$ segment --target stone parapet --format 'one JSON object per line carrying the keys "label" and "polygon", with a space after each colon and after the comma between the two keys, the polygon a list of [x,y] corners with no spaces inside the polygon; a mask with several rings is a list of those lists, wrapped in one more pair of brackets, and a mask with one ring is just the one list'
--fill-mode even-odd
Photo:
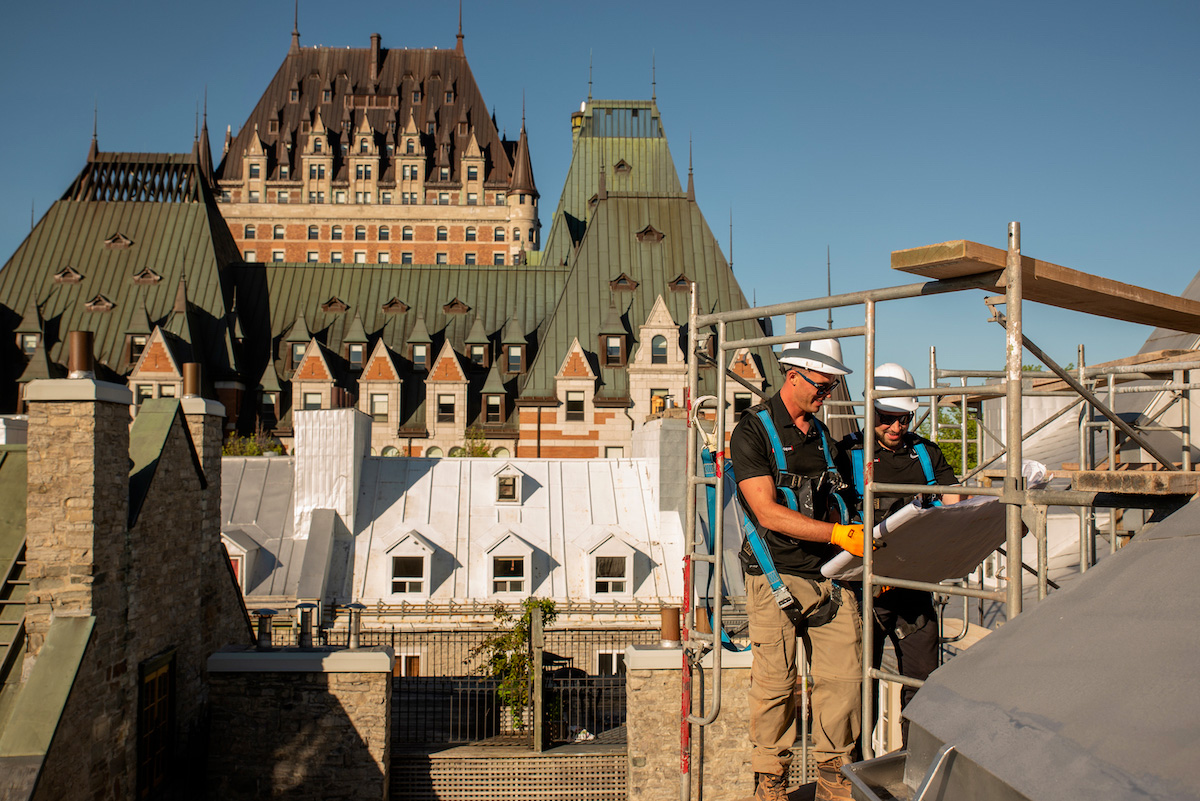
{"label": "stone parapet", "polygon": [[328,801],[368,799],[385,800],[389,795],[392,676],[392,653],[389,647],[348,650],[288,650],[259,652],[247,649],[225,649],[208,659],[212,734],[209,750],[208,797],[214,799],[252,799],[286,797],[300,801]]}
{"label": "stone parapet", "polygon": [[[680,796],[680,723],[682,688],[682,649],[635,645],[626,651],[627,683],[628,801],[652,801]],[[748,734],[748,695],[750,680],[750,654],[725,652],[722,656],[722,704],[717,721],[703,728],[701,748],[700,727],[694,727],[691,747],[692,797],[697,797],[703,779],[703,797],[712,801],[736,801],[754,793]],[[702,680],[706,708],[711,708],[713,677],[710,655],[706,657]],[[693,714],[701,714],[701,678],[697,670],[693,675]]]}

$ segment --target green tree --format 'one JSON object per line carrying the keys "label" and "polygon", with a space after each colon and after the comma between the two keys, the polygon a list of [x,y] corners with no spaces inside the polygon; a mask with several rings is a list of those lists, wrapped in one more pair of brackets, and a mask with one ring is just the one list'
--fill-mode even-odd
{"label": "green tree", "polygon": [[500,700],[508,710],[514,726],[519,732],[525,728],[524,712],[531,702],[530,694],[532,683],[532,650],[531,646],[532,620],[535,609],[541,609],[543,617],[543,626],[547,627],[552,624],[557,614],[554,600],[530,597],[522,601],[520,617],[515,617],[504,604],[496,604],[492,610],[499,629],[471,651],[467,663],[481,657],[480,672],[499,679],[498,693]]}
{"label": "green tree", "polygon": [[490,446],[481,428],[477,427],[469,427],[465,433],[465,439],[463,447],[463,453],[459,454],[464,457],[486,457],[491,455]]}
{"label": "green tree", "polygon": [[286,451],[280,441],[266,434],[259,432],[252,436],[241,436],[236,433],[230,433],[223,443],[222,450],[222,456],[260,456],[270,453],[281,455]]}
{"label": "green tree", "polygon": [[[938,416],[939,420],[938,444],[948,462],[958,477],[965,473],[962,456],[962,445],[960,440],[961,422],[961,408],[948,406],[939,408]],[[967,455],[966,470],[974,469],[979,463],[977,436],[979,423],[975,416],[968,411],[967,426]],[[930,422],[927,418],[917,431],[921,435],[930,439]]]}

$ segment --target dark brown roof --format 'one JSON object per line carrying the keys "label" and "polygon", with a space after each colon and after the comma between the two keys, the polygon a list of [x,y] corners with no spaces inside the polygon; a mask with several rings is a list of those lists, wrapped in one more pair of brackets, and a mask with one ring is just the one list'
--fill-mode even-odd
{"label": "dark brown roof", "polygon": [[[302,131],[302,123],[313,124],[319,112],[332,140],[357,129],[365,114],[382,152],[387,141],[394,142],[411,117],[416,121],[431,167],[443,141],[449,144],[449,164],[458,170],[459,156],[466,147],[472,130],[485,157],[485,182],[507,187],[512,173],[511,143],[502,142],[464,55],[454,50],[424,49],[379,49],[374,81],[372,78],[372,48],[304,47],[290,52],[238,133],[217,170],[218,179],[240,180],[243,156],[256,132],[272,154],[279,140],[291,144],[292,159],[303,150],[309,134]],[[461,134],[457,123],[465,118],[469,131]],[[427,122],[435,122],[435,135],[427,133]],[[421,93],[414,103],[414,92]]]}

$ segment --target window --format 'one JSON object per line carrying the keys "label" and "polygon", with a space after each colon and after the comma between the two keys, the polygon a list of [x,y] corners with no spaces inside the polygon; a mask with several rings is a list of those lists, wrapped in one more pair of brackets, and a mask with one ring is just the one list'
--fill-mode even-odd
{"label": "window", "polygon": [[176,397],[176,386],[173,384],[164,384],[159,386],[159,397],[164,398],[171,398]]}
{"label": "window", "polygon": [[134,398],[135,406],[140,406],[146,400],[154,398],[154,385],[150,384],[138,384],[134,386]]}
{"label": "window", "polygon": [[306,348],[306,343],[300,343],[299,342],[291,344],[291,364],[294,369],[298,367],[304,356]]}
{"label": "window", "polygon": [[355,204],[370,204],[372,201],[372,193],[368,191],[357,191],[355,194]]}
{"label": "window", "polygon": [[661,335],[657,335],[652,338],[651,347],[651,358],[652,364],[667,364],[667,341],[665,337]]}
{"label": "window", "polygon": [[385,205],[392,205],[392,193],[388,192],[381,192],[381,203]]}
{"label": "window", "polygon": [[374,421],[387,423],[388,418],[388,394],[370,394],[370,413]]}
{"label": "window", "polygon": [[260,164],[256,163],[250,163],[249,168],[248,177],[252,179],[256,179],[261,177],[260,172]]}
{"label": "window", "polygon": [[622,364],[622,337],[618,335],[609,335],[604,337],[605,343],[605,366],[618,366]]}
{"label": "window", "polygon": [[518,486],[518,481],[516,476],[506,475],[498,476],[497,485],[497,500],[504,502],[512,502],[518,500],[517,492]]}
{"label": "window", "polygon": [[323,204],[325,201],[325,197],[324,192],[310,192],[308,194],[308,202],[311,204]]}
{"label": "window", "polygon": [[596,594],[615,593],[625,593],[626,587],[627,558],[619,556],[596,556],[595,561],[595,590]]}
{"label": "window", "polygon": [[448,181],[450,177],[450,172],[448,167],[442,167],[439,171],[439,177],[441,181]]}
{"label": "window", "polygon": [[428,353],[428,344],[422,343],[416,343],[412,345],[412,360],[415,370],[423,370],[427,369]]}
{"label": "window", "polygon": [[584,421],[584,391],[568,391],[566,394],[566,421]]}
{"label": "window", "polygon": [[390,263],[390,256],[389,252],[385,251],[379,251],[377,254],[377,264],[386,264]]}
{"label": "window", "polygon": [[413,241],[413,228],[410,226],[404,226],[402,230],[402,241]]}
{"label": "window", "polygon": [[601,651],[597,653],[597,675],[602,676],[622,676],[626,674],[625,655],[623,651]]}
{"label": "window", "polygon": [[359,147],[359,154],[369,154],[369,144],[368,139],[364,138],[360,140]]}
{"label": "window", "polygon": [[378,241],[390,241],[390,228],[385,225],[381,225],[378,229]]}
{"label": "window", "polygon": [[327,103],[331,101],[331,89],[324,89],[322,93],[322,100]]}
{"label": "window", "polygon": [[244,230],[243,239],[255,239],[255,226],[251,224],[244,225]]}
{"label": "window", "polygon": [[318,226],[314,225],[310,225],[307,229],[307,240],[317,240],[319,237],[319,230]]}
{"label": "window", "polygon": [[425,458],[442,458],[443,452],[441,448],[435,446],[428,448],[425,452]]}
{"label": "window", "polygon": [[741,417],[752,404],[750,393],[734,393],[733,400],[733,413],[734,421],[738,421]]}
{"label": "window", "polygon": [[401,255],[401,264],[413,264],[413,253],[409,251],[404,251]]}
{"label": "window", "polygon": [[340,241],[343,237],[343,230],[341,226],[333,226],[331,233],[331,239],[336,241]]}
{"label": "window", "polygon": [[444,265],[448,264],[448,254],[444,252],[438,252],[436,255],[436,264],[440,265]]}
{"label": "window", "polygon": [[464,264],[469,265],[476,265],[476,254],[473,252],[469,252],[464,254]]}
{"label": "window", "polygon": [[268,133],[277,133],[278,131],[279,124],[278,120],[273,119],[268,121],[267,127]]}
{"label": "window", "polygon": [[520,193],[519,196],[519,205],[524,205],[526,202],[526,194],[524,193]]}
{"label": "window", "polygon": [[309,167],[309,179],[325,179],[325,165],[321,164],[311,164]]}
{"label": "window", "polygon": [[423,575],[424,561],[422,557],[416,556],[393,556],[392,561],[392,594],[407,593],[419,593],[423,591]]}
{"label": "window", "polygon": [[[412,102],[415,103],[420,102],[421,98],[421,94],[420,90],[414,90],[412,93]],[[411,140],[409,140],[410,144],[411,146]]]}
{"label": "window", "polygon": [[467,166],[467,180],[472,181],[476,181],[478,178],[478,168],[475,166]]}
{"label": "window", "polygon": [[486,404],[485,423],[492,424],[498,424],[503,422],[503,400],[502,396],[496,395],[488,395],[486,398]]}
{"label": "window", "polygon": [[285,164],[286,165],[280,165],[278,169],[280,179],[285,180],[289,178],[289,166]]}
{"label": "window", "polygon": [[175,655],[173,651],[147,661],[139,666],[137,733],[137,798],[158,797],[159,791],[164,789],[172,770],[172,753],[175,747]]}
{"label": "window", "polygon": [[438,205],[450,205],[449,193],[445,192],[439,192],[438,195]]}
{"label": "window", "polygon": [[330,255],[330,263],[342,263],[342,251],[332,251]]}
{"label": "window", "polygon": [[278,190],[276,193],[276,202],[282,204],[286,204],[290,202],[290,197],[289,193],[285,190]]}
{"label": "window", "polygon": [[505,254],[500,251],[496,251],[493,255],[493,264],[498,266],[505,265]]}
{"label": "window", "polygon": [[494,229],[494,235],[493,237],[495,242],[505,242],[505,230],[499,226]]}
{"label": "window", "polygon": [[[135,334],[130,336],[130,362],[132,363],[137,361],[145,350],[149,336],[142,334]],[[37,334],[22,334],[22,349],[27,355],[31,355],[37,346],[39,337]]]}
{"label": "window", "polygon": [[365,241],[367,237],[366,236],[366,227],[361,225],[355,227],[354,232],[354,237],[355,241]]}
{"label": "window", "polygon": [[[313,149],[314,153],[321,153],[323,149],[322,143],[321,139],[318,138],[313,140]],[[322,176],[323,178],[323,171]]]}
{"label": "window", "polygon": [[480,344],[471,344],[469,350],[469,357],[471,362],[477,365],[486,365],[486,345]]}
{"label": "window", "polygon": [[524,355],[523,346],[519,345],[509,345],[507,349],[507,371],[511,373],[519,373],[523,371]]}
{"label": "window", "polygon": [[623,458],[624,454],[623,446],[605,446],[605,458]]}
{"label": "window", "polygon": [[442,423],[453,423],[455,407],[454,396],[450,394],[439,394],[437,397],[437,422]]}
{"label": "window", "polygon": [[361,164],[356,166],[356,179],[371,179],[371,165],[363,165]]}
{"label": "window", "polygon": [[519,593],[524,591],[524,559],[520,557],[493,557],[493,593]]}
{"label": "window", "polygon": [[512,234],[513,242],[520,242],[520,229],[514,226]]}
{"label": "window", "polygon": [[533,228],[528,229],[527,241],[532,243],[535,242],[535,229]]}
{"label": "window", "polygon": [[293,103],[298,102],[299,89],[291,89],[289,95],[289,101]]}
{"label": "window", "polygon": [[243,261],[248,262],[252,262],[256,261],[256,250],[246,250],[243,254]]}
{"label": "window", "polygon": [[381,451],[381,456],[388,457],[395,457],[400,455],[399,451],[396,447],[392,446],[385,446]]}
{"label": "window", "polygon": [[[414,154],[414,141],[415,140],[411,139],[406,140],[405,153],[408,154]],[[419,93],[414,93],[414,95],[419,95]],[[419,99],[415,97],[414,99]]]}
{"label": "window", "polygon": [[467,194],[467,205],[472,206],[478,205],[478,194],[472,192]]}
{"label": "window", "polygon": [[280,250],[273,250],[272,253],[272,262],[277,263],[282,263],[285,259],[285,255],[284,251]]}
{"label": "window", "polygon": [[318,410],[322,408],[321,401],[321,394],[307,392],[303,394],[302,410]]}
{"label": "window", "polygon": [[416,192],[408,193],[408,203],[411,205],[418,205],[419,201],[418,199],[418,195]]}
{"label": "window", "polygon": [[437,241],[448,241],[448,229],[442,225],[437,228],[436,237]]}
{"label": "window", "polygon": [[273,239],[278,240],[283,240],[285,237],[285,229],[283,225],[275,225],[273,228]]}
{"label": "window", "polygon": [[471,226],[466,228],[465,235],[465,240],[468,242],[472,242],[476,241],[477,233],[475,227]]}
{"label": "window", "polygon": [[445,91],[445,103],[452,103],[454,98],[454,94],[452,90]]}
{"label": "window", "polygon": [[345,204],[346,202],[347,196],[345,191],[336,191],[334,198],[334,202],[338,204]]}
{"label": "window", "polygon": [[506,195],[503,193],[497,193],[495,197],[495,204],[500,206],[506,205]]}
{"label": "window", "polygon": [[317,263],[319,260],[319,255],[317,251],[308,251],[306,255],[306,261],[309,263]]}
{"label": "window", "polygon": [[367,260],[367,255],[365,251],[354,251],[354,263],[361,264],[365,264]]}

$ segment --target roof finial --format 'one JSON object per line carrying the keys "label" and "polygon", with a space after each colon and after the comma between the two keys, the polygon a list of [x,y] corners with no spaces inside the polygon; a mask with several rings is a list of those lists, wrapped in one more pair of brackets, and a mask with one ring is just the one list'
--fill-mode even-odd
{"label": "roof finial", "polygon": [[652,48],[652,102],[656,102],[656,55],[654,50]]}
{"label": "roof finial", "polygon": [[200,104],[198,100],[195,114],[194,133],[194,144],[199,142]]}
{"label": "roof finial", "polygon": [[526,111],[526,101],[525,90],[523,87],[522,94],[522,117],[521,130],[524,131],[525,129]]}
{"label": "roof finial", "polygon": [[463,54],[463,27],[462,23],[463,17],[463,5],[462,0],[459,0],[459,7],[458,30],[456,40],[456,50],[459,54]]}
{"label": "roof finial", "polygon": [[95,161],[98,154],[98,141],[97,137],[98,117],[98,99],[94,104],[93,127],[93,133],[89,149],[88,160]]}
{"label": "roof finial", "polygon": [[590,49],[589,54],[589,68],[588,91],[588,102],[590,103],[592,99],[593,75],[593,53]]}
{"label": "roof finial", "polygon": [[299,0],[295,0],[294,19],[294,25],[292,33],[292,39],[289,54],[299,53],[300,48],[300,35],[298,29],[298,10]]}

